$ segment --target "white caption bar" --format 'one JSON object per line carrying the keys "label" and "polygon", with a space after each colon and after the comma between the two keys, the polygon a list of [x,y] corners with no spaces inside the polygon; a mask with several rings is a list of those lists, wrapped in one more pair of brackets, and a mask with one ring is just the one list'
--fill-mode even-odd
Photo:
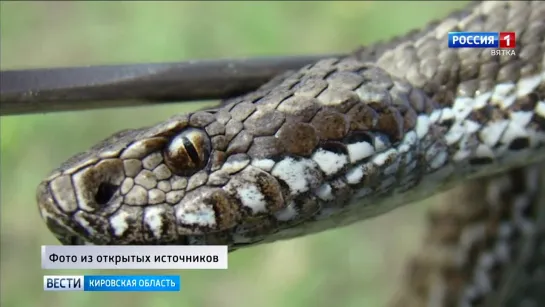
{"label": "white caption bar", "polygon": [[95,246],[91,245],[81,246],[55,246],[42,246],[42,269],[49,269],[228,269],[228,246]]}

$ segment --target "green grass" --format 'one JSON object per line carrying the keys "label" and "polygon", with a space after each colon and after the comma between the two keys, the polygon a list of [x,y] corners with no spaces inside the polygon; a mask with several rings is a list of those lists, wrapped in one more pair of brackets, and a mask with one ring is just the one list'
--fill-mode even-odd
{"label": "green grass", "polygon": [[[405,256],[415,249],[422,227],[424,204],[405,207],[385,216],[352,226],[308,237],[240,251],[230,255],[229,269],[220,271],[200,271],[164,272],[182,275],[183,290],[179,293],[47,293],[42,291],[43,274],[67,272],[45,272],[40,269],[40,245],[58,244],[40,219],[35,201],[35,187],[50,170],[75,153],[84,149],[119,129],[142,126],[159,121],[177,112],[186,112],[202,107],[202,103],[160,106],[6,117],[1,118],[1,283],[0,304],[4,307],[48,306],[66,307],[123,306],[139,307],[188,306],[326,306],[369,307],[382,306],[395,291]],[[440,18],[453,8],[463,6],[460,2],[284,2],[2,2],[0,10],[1,58],[2,69],[142,62],[158,62],[179,61],[183,59],[341,52],[421,26],[433,18]]]}

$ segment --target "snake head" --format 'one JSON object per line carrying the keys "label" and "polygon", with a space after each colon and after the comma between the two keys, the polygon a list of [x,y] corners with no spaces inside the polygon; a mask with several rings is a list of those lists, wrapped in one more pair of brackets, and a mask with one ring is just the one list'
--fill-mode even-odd
{"label": "snake head", "polygon": [[[245,166],[243,156],[235,156],[224,166],[225,154],[218,150],[222,145],[219,135],[224,136],[225,129],[204,128],[217,119],[211,112],[200,112],[190,115],[177,116],[153,127],[119,132],[87,151],[71,158],[39,185],[37,195],[38,204],[42,216],[49,228],[63,244],[185,244],[189,235],[220,231],[234,226],[240,218],[239,200],[228,192],[234,188],[226,185],[229,172],[234,172],[236,168]],[[276,193],[276,199],[281,202],[280,192],[269,188],[270,193]],[[215,176],[207,175],[215,170]]]}
{"label": "snake head", "polygon": [[250,156],[246,153],[248,138],[240,137],[241,123],[232,120],[233,125],[225,124],[230,116],[226,112],[211,110],[176,116],[152,127],[123,131],[113,135],[88,150],[73,157],[63,164],[38,186],[37,199],[42,218],[61,243],[70,245],[91,244],[137,245],[142,244],[182,244],[217,243],[227,244],[232,238],[226,235],[226,230],[232,229],[243,221],[264,227],[268,214],[282,209],[285,203],[281,186],[277,179],[262,169],[269,166],[262,163],[261,168],[250,165]]}

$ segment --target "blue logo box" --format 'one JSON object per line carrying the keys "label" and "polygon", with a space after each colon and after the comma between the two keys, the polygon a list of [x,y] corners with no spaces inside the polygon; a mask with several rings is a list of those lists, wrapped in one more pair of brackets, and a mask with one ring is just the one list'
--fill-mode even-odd
{"label": "blue logo box", "polygon": [[448,47],[451,48],[499,48],[499,32],[449,32],[448,37]]}

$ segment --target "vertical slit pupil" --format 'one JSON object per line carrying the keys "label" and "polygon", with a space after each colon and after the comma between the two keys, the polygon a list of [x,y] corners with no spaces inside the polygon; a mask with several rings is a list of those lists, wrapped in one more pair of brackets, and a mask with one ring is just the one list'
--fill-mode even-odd
{"label": "vertical slit pupil", "polygon": [[184,147],[186,151],[191,159],[196,165],[200,165],[201,163],[199,155],[196,149],[193,144],[187,137],[183,137],[182,140]]}

